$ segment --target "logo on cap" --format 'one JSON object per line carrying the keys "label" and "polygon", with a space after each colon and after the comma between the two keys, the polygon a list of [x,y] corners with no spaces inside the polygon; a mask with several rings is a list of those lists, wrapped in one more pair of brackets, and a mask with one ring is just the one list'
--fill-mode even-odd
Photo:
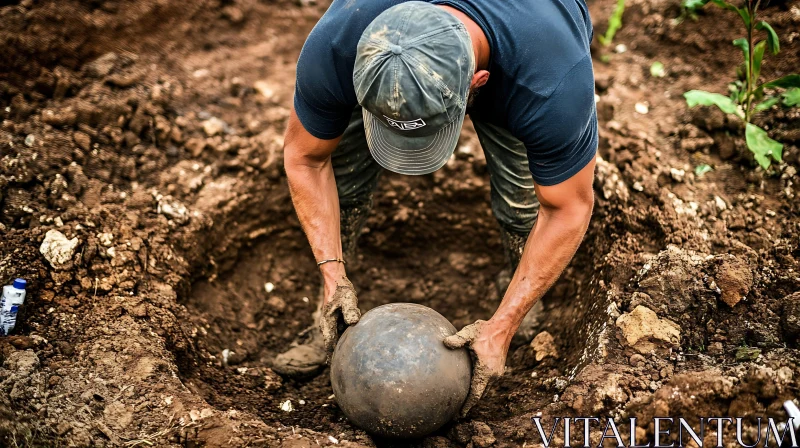
{"label": "logo on cap", "polygon": [[390,126],[398,129],[403,131],[407,131],[421,128],[427,125],[421,118],[409,121],[394,120],[384,115],[387,121]]}

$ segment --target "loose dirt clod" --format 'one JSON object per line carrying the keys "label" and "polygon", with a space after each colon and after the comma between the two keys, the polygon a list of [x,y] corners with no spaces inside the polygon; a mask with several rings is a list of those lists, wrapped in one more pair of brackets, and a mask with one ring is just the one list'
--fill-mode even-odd
{"label": "loose dirt clod", "polygon": [[796,344],[800,344],[800,292],[798,292],[787,296],[782,299],[781,325],[789,340],[793,340]]}
{"label": "loose dirt clod", "polygon": [[108,75],[113,69],[119,59],[119,55],[113,52],[109,52],[89,63],[84,66],[87,75],[94,77],[102,77]]}
{"label": "loose dirt clod", "polygon": [[753,276],[749,266],[743,261],[734,256],[726,256],[717,267],[716,282],[721,291],[721,299],[729,306],[733,307],[747,296],[752,286],[753,280]]}
{"label": "loose dirt clod", "polygon": [[14,374],[21,376],[28,376],[36,370],[40,365],[40,361],[36,354],[31,350],[13,352],[4,362],[3,367],[9,370]]}
{"label": "loose dirt clod", "polygon": [[535,353],[535,357],[536,361],[540,361],[546,357],[558,358],[558,353],[553,336],[548,332],[544,331],[536,335],[530,345],[533,349]]}
{"label": "loose dirt clod", "polygon": [[680,326],[667,319],[659,319],[655,312],[639,304],[631,313],[623,314],[617,319],[616,324],[620,329],[623,342],[643,354],[650,353],[659,348],[667,348],[679,346],[680,340]]}
{"label": "loose dirt clod", "polygon": [[487,448],[493,445],[497,441],[490,427],[486,423],[478,421],[472,422],[472,430],[473,434],[471,440],[475,446],[482,448]]}

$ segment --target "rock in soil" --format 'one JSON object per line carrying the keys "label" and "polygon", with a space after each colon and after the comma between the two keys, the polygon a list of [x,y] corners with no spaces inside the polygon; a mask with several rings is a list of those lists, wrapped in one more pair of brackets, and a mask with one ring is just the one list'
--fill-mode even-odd
{"label": "rock in soil", "polygon": [[788,340],[793,341],[797,344],[800,339],[800,292],[798,292],[786,296],[781,300],[782,304],[781,322],[782,328],[787,337]]}
{"label": "rock in soil", "polygon": [[212,117],[202,123],[203,130],[207,137],[212,137],[218,135],[224,132],[227,126],[225,122],[218,118]]}
{"label": "rock in soil", "polygon": [[647,354],[663,348],[671,348],[679,346],[681,329],[677,324],[667,319],[661,319],[649,308],[639,305],[630,313],[621,315],[615,322],[621,333],[621,341],[642,354]]}
{"label": "rock in soil", "polygon": [[103,55],[91,62],[85,65],[84,69],[89,76],[96,77],[103,77],[107,75],[112,71],[119,60],[120,59],[118,53],[110,52]]}
{"label": "rock in soil", "polygon": [[38,368],[40,364],[40,360],[33,350],[25,350],[23,351],[17,351],[12,353],[4,362],[3,367],[20,376],[28,376]]}
{"label": "rock in soil", "polygon": [[40,252],[50,264],[53,268],[60,269],[65,268],[72,259],[80,240],[76,237],[69,239],[62,233],[57,230],[49,230],[46,234],[44,239],[40,247]]}
{"label": "rock in soil", "polygon": [[485,422],[475,421],[472,425],[473,434],[471,440],[474,445],[481,448],[487,448],[491,446],[495,443],[496,439],[491,428]]}
{"label": "rock in soil", "polygon": [[553,336],[549,332],[545,331],[536,335],[530,345],[533,349],[535,353],[535,358],[537,362],[549,356],[554,358],[558,358],[558,353]]}

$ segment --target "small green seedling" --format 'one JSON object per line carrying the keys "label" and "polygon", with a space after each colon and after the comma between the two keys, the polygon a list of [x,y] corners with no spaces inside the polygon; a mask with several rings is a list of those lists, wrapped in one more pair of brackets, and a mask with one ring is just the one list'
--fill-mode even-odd
{"label": "small green seedling", "polygon": [[713,169],[710,165],[706,164],[701,164],[697,166],[696,165],[694,172],[697,177],[701,177],[707,173],[712,171]]}
{"label": "small green seedling", "polygon": [[[684,94],[689,108],[697,105],[716,106],[723,112],[737,116],[745,122],[745,135],[747,146],[760,166],[766,170],[773,160],[782,162],[782,144],[770,138],[765,130],[751,123],[754,114],[768,109],[775,105],[781,104],[786,107],[796,106],[800,104],[800,74],[792,74],[767,82],[759,83],[763,57],[767,48],[774,56],[780,52],[780,43],[776,31],[765,21],[755,21],[760,0],[743,0],[743,7],[737,7],[723,0],[684,0],[683,6],[691,15],[710,1],[724,9],[736,12],[741,17],[747,32],[747,36],[733,41],[733,45],[742,49],[743,62],[737,69],[737,79],[729,84],[730,96],[698,90],[691,90]],[[766,32],[766,39],[755,42],[757,31]],[[779,95],[777,89],[783,90]]]}
{"label": "small green seedling", "polygon": [[622,19],[625,8],[625,0],[617,0],[616,6],[609,19],[608,26],[605,35],[598,35],[598,41],[604,46],[608,46],[611,44],[616,33],[622,27]]}

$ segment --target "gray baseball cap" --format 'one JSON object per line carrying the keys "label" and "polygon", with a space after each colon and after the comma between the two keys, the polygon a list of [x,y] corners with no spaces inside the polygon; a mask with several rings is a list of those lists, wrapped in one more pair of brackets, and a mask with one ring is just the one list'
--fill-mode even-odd
{"label": "gray baseball cap", "polygon": [[362,107],[366,138],[372,156],[384,168],[402,174],[417,175],[428,174],[441,168],[454,152],[465,115],[470,83],[475,69],[474,55],[470,37],[463,23],[450,13],[429,3],[410,1],[389,8],[374,19],[366,29],[359,40],[353,78],[357,100]]}

